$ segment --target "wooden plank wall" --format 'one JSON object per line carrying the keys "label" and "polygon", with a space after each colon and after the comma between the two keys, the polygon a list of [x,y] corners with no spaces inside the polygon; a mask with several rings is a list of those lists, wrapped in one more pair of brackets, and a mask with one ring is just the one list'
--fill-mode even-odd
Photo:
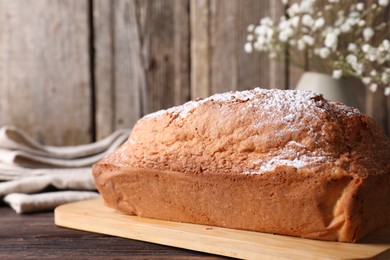
{"label": "wooden plank wall", "polygon": [[214,93],[232,90],[240,90],[252,88],[256,86],[271,88],[279,88],[283,89],[287,88],[285,64],[269,61],[266,54],[260,54],[256,53],[249,55],[243,51],[243,47],[246,41],[247,31],[247,26],[252,23],[257,23],[261,17],[265,16],[280,17],[284,11],[283,5],[277,1],[265,1],[251,0],[231,1],[209,0],[191,0],[191,93],[191,97],[204,97]]}
{"label": "wooden plank wall", "polygon": [[0,0],[0,125],[11,124],[16,125],[26,130],[36,137],[39,141],[55,145],[83,143],[91,141],[92,120],[91,99],[90,53],[89,49],[88,0],[75,1],[71,0],[52,1],[48,0],[18,0],[14,1]]}
{"label": "wooden plank wall", "polygon": [[190,69],[189,2],[180,0],[164,1],[156,1],[150,0],[144,1],[124,0],[118,1],[94,0],[93,8],[95,63],[96,120],[96,129],[97,139],[106,136],[115,129],[132,126],[140,116],[164,108],[183,103],[190,99]]}
{"label": "wooden plank wall", "polygon": [[[11,124],[21,127],[44,143],[55,145],[64,145],[85,143],[104,137],[116,129],[130,127],[143,115],[164,108],[183,103],[188,100],[222,91],[250,89],[256,86],[285,89],[294,87],[302,72],[281,62],[270,61],[265,54],[245,54],[243,49],[249,24],[258,22],[262,16],[280,17],[285,10],[280,1],[268,0],[101,0],[0,0],[0,125]],[[379,94],[374,95],[368,94],[366,100],[368,111],[383,125],[389,124],[390,101]]]}

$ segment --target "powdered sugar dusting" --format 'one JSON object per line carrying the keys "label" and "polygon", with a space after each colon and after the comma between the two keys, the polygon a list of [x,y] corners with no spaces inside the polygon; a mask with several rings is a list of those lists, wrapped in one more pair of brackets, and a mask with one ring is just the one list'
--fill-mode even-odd
{"label": "powdered sugar dusting", "polygon": [[280,159],[276,158],[272,158],[271,160],[260,166],[260,172],[269,172],[274,170],[276,166],[280,166],[281,165],[286,166],[290,166],[296,168],[301,168],[307,165],[309,163],[306,161],[300,160],[296,158],[294,160]]}
{"label": "powdered sugar dusting", "polygon": [[[283,90],[275,89],[266,89],[256,88],[252,90],[230,92],[215,94],[207,98],[196,100],[198,101],[190,101],[180,106],[176,106],[165,110],[161,110],[146,116],[145,118],[153,118],[161,116],[163,114],[168,113],[177,114],[179,118],[185,118],[189,115],[200,105],[209,101],[220,103],[238,102],[236,101],[246,102],[246,108],[251,108],[256,107],[260,108],[265,112],[272,108],[287,109],[292,112],[306,109],[314,104],[316,99],[323,99],[322,96],[310,91]],[[285,120],[292,120],[294,113],[288,113]]]}
{"label": "powdered sugar dusting", "polygon": [[145,119],[149,119],[156,118],[160,117],[166,113],[166,110],[160,110],[158,111],[157,111],[153,113],[148,114],[143,117]]}
{"label": "powdered sugar dusting", "polygon": [[275,170],[277,166],[287,166],[292,167],[298,169],[300,169],[310,165],[322,163],[326,161],[328,157],[324,156],[302,156],[298,158],[290,159],[284,158],[280,155],[270,159],[270,160],[263,162],[258,161],[255,164],[259,165],[259,168],[250,170],[245,172],[247,174],[263,174],[267,172],[271,172]]}
{"label": "powdered sugar dusting", "polygon": [[295,141],[290,141],[289,144],[292,145],[299,147],[305,148],[304,147],[306,146],[301,143],[299,143]]}

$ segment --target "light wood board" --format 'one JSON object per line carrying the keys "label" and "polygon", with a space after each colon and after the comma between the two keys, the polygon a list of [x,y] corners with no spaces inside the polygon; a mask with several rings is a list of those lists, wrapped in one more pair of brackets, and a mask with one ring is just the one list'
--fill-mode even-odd
{"label": "light wood board", "polygon": [[115,236],[145,241],[165,245],[205,252],[232,257],[250,259],[365,259],[369,258],[382,259],[390,259],[390,228],[382,229],[369,236],[359,243],[355,244],[319,241],[292,237],[206,226],[148,219],[123,214],[105,206],[100,198],[86,201],[77,202],[59,206],[55,211],[55,223],[59,226]]}

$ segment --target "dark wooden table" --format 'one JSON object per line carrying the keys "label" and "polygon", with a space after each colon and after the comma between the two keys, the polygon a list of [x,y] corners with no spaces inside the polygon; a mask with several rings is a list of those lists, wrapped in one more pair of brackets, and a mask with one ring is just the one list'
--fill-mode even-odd
{"label": "dark wooden table", "polygon": [[54,223],[54,216],[53,212],[49,212],[23,215],[17,215],[14,211],[7,207],[0,205],[0,260],[14,259],[16,260],[25,259],[105,259],[207,259],[224,259],[218,256],[165,246],[133,240],[80,231],[57,227]]}

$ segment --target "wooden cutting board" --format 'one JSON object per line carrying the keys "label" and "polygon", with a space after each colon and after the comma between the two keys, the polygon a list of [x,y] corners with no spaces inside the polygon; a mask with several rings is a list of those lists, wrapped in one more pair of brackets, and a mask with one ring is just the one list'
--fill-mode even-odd
{"label": "wooden cutting board", "polygon": [[390,259],[390,228],[380,230],[370,235],[358,244],[319,241],[285,236],[238,230],[201,225],[156,220],[123,214],[105,206],[100,198],[86,201],[72,203],[60,206],[55,209],[55,224],[59,226],[115,236],[145,241],[165,245],[205,252],[232,257],[248,259],[365,259],[369,258],[382,259]]}

